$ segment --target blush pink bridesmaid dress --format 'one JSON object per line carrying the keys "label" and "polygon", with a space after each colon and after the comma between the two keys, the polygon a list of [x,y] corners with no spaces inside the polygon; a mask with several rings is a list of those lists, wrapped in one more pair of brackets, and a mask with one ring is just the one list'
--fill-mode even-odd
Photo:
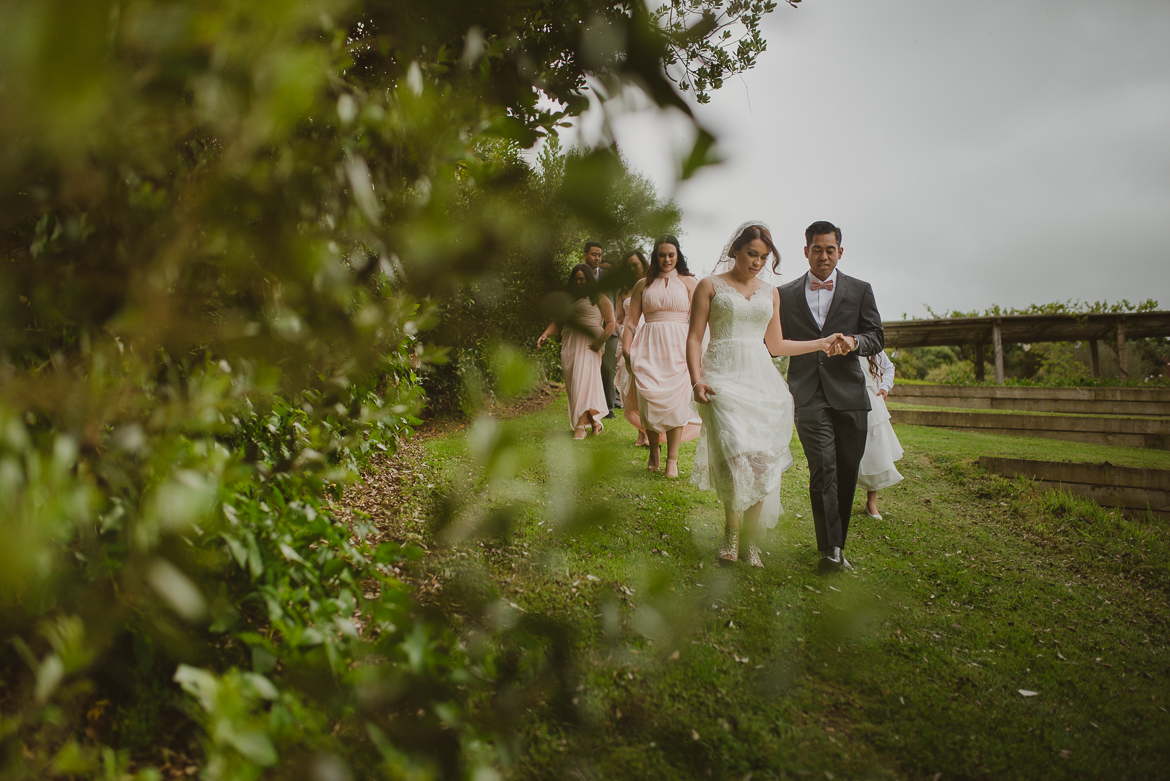
{"label": "blush pink bridesmaid dress", "polygon": [[[638,396],[632,373],[628,370],[621,354],[621,347],[619,342],[617,361],[616,383],[621,395],[624,416],[626,420],[638,430],[644,433],[644,429],[638,409]],[[619,325],[619,330],[629,326],[636,333],[638,324],[629,323],[623,314],[623,323]],[[629,313],[631,297],[627,296],[623,303],[623,313]]]}
{"label": "blush pink bridesmaid dress", "polygon": [[638,400],[638,413],[645,430],[662,434],[673,428],[683,428],[682,442],[699,436],[702,421],[691,405],[691,387],[686,361],[686,340],[689,326],[690,298],[686,287],[675,269],[657,276],[642,292],[643,323],[637,330],[633,339],[630,358]]}
{"label": "blush pink bridesmaid dress", "polygon": [[561,362],[568,399],[568,411],[571,428],[575,430],[582,415],[588,412],[597,422],[608,413],[601,377],[602,353],[591,350],[589,345],[604,331],[604,321],[599,307],[591,303],[589,297],[582,297],[573,304],[573,320],[588,333],[566,325],[562,330]]}

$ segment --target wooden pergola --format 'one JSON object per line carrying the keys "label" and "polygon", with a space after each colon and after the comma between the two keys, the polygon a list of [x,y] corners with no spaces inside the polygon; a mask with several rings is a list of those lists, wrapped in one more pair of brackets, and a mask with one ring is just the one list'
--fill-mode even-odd
{"label": "wooden pergola", "polygon": [[1117,351],[1120,379],[1128,379],[1129,375],[1126,353],[1126,340],[1132,338],[1154,338],[1170,336],[1170,311],[1115,314],[1053,315],[1016,315],[992,317],[973,317],[883,322],[886,347],[959,346],[974,346],[976,379],[982,380],[984,376],[984,353],[986,345],[991,344],[994,354],[996,383],[1004,384],[1003,343],[1077,342],[1086,340],[1089,344],[1091,370],[1094,377],[1100,376],[1098,342],[1107,339],[1113,341]]}

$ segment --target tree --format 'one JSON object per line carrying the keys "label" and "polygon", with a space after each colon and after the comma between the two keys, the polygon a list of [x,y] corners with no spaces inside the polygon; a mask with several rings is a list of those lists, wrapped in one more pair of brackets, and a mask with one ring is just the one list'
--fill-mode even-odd
{"label": "tree", "polygon": [[[310,755],[347,765],[361,777],[417,770],[455,776],[493,759],[468,747],[506,739],[508,719],[488,706],[450,728],[450,716],[498,686],[524,685],[524,670],[493,666],[493,651],[470,652],[446,617],[419,611],[392,570],[416,553],[372,538],[360,519],[343,526],[329,512],[338,482],[412,430],[421,400],[418,372],[445,354],[426,333],[471,284],[484,289],[525,257],[539,281],[555,280],[568,234],[562,221],[532,221],[534,177],[517,153],[584,108],[587,84],[638,85],[658,104],[690,113],[662,66],[673,58],[710,57],[721,45],[712,32],[653,15],[639,2],[535,0],[258,0],[252,3],[89,0],[19,0],[0,6],[0,253],[0,530],[0,626],[9,641],[0,652],[5,775],[118,775],[198,738],[207,778],[252,778]],[[563,174],[543,192],[539,207],[574,216],[570,230],[617,236],[650,201],[608,148],[566,160]],[[599,190],[627,205],[625,227],[586,196]],[[710,134],[700,131],[687,173],[709,161]],[[725,75],[751,62],[735,56],[708,65]],[[734,4],[726,11],[756,31],[759,17]],[[539,631],[515,636],[539,656]],[[166,714],[171,741],[150,729]]]}

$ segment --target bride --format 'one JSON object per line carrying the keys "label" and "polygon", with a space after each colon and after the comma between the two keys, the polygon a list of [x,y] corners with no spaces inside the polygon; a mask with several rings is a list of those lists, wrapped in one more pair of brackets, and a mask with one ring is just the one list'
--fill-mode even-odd
{"label": "bride", "polygon": [[[687,362],[694,398],[703,423],[691,481],[701,488],[715,490],[724,506],[725,528],[718,559],[729,564],[737,560],[742,536],[750,565],[763,566],[755,539],[757,526],[775,527],[782,509],[779,496],[781,475],[793,462],[789,447],[793,431],[793,400],[786,383],[772,362],[772,356],[800,355],[823,350],[828,353],[841,334],[809,341],[784,340],[781,329],[777,288],[757,278],[771,257],[773,273],[779,268],[779,257],[766,224],[755,220],[739,226],[725,246],[714,274],[699,282],[693,297],[687,342]],[[710,326],[710,341],[704,355],[701,347],[706,327]]]}

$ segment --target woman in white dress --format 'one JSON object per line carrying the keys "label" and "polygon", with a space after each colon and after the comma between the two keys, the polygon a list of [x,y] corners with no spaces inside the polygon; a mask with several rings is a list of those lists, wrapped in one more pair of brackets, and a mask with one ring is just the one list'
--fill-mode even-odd
{"label": "woman in white dress", "polygon": [[893,486],[904,479],[895,467],[895,462],[903,456],[903,450],[893,430],[885,400],[894,383],[895,367],[884,351],[874,356],[859,357],[866,380],[871,406],[867,422],[867,437],[865,451],[859,467],[858,486],[867,490],[866,515],[878,520],[882,519],[877,507],[877,490]]}
{"label": "woman in white dress", "polygon": [[[793,463],[790,451],[794,410],[792,396],[771,358],[777,355],[799,355],[823,350],[827,353],[839,335],[803,342],[784,340],[781,328],[777,288],[757,278],[771,257],[773,272],[779,267],[779,257],[766,224],[754,220],[738,227],[724,248],[715,274],[700,281],[693,298],[687,342],[687,361],[695,403],[703,421],[691,482],[702,488],[715,490],[724,506],[725,528],[718,559],[728,564],[737,560],[742,535],[750,565],[763,566],[755,539],[757,527],[774,528],[782,511],[779,496],[782,473]],[[708,326],[711,338],[704,354],[701,341]]]}

